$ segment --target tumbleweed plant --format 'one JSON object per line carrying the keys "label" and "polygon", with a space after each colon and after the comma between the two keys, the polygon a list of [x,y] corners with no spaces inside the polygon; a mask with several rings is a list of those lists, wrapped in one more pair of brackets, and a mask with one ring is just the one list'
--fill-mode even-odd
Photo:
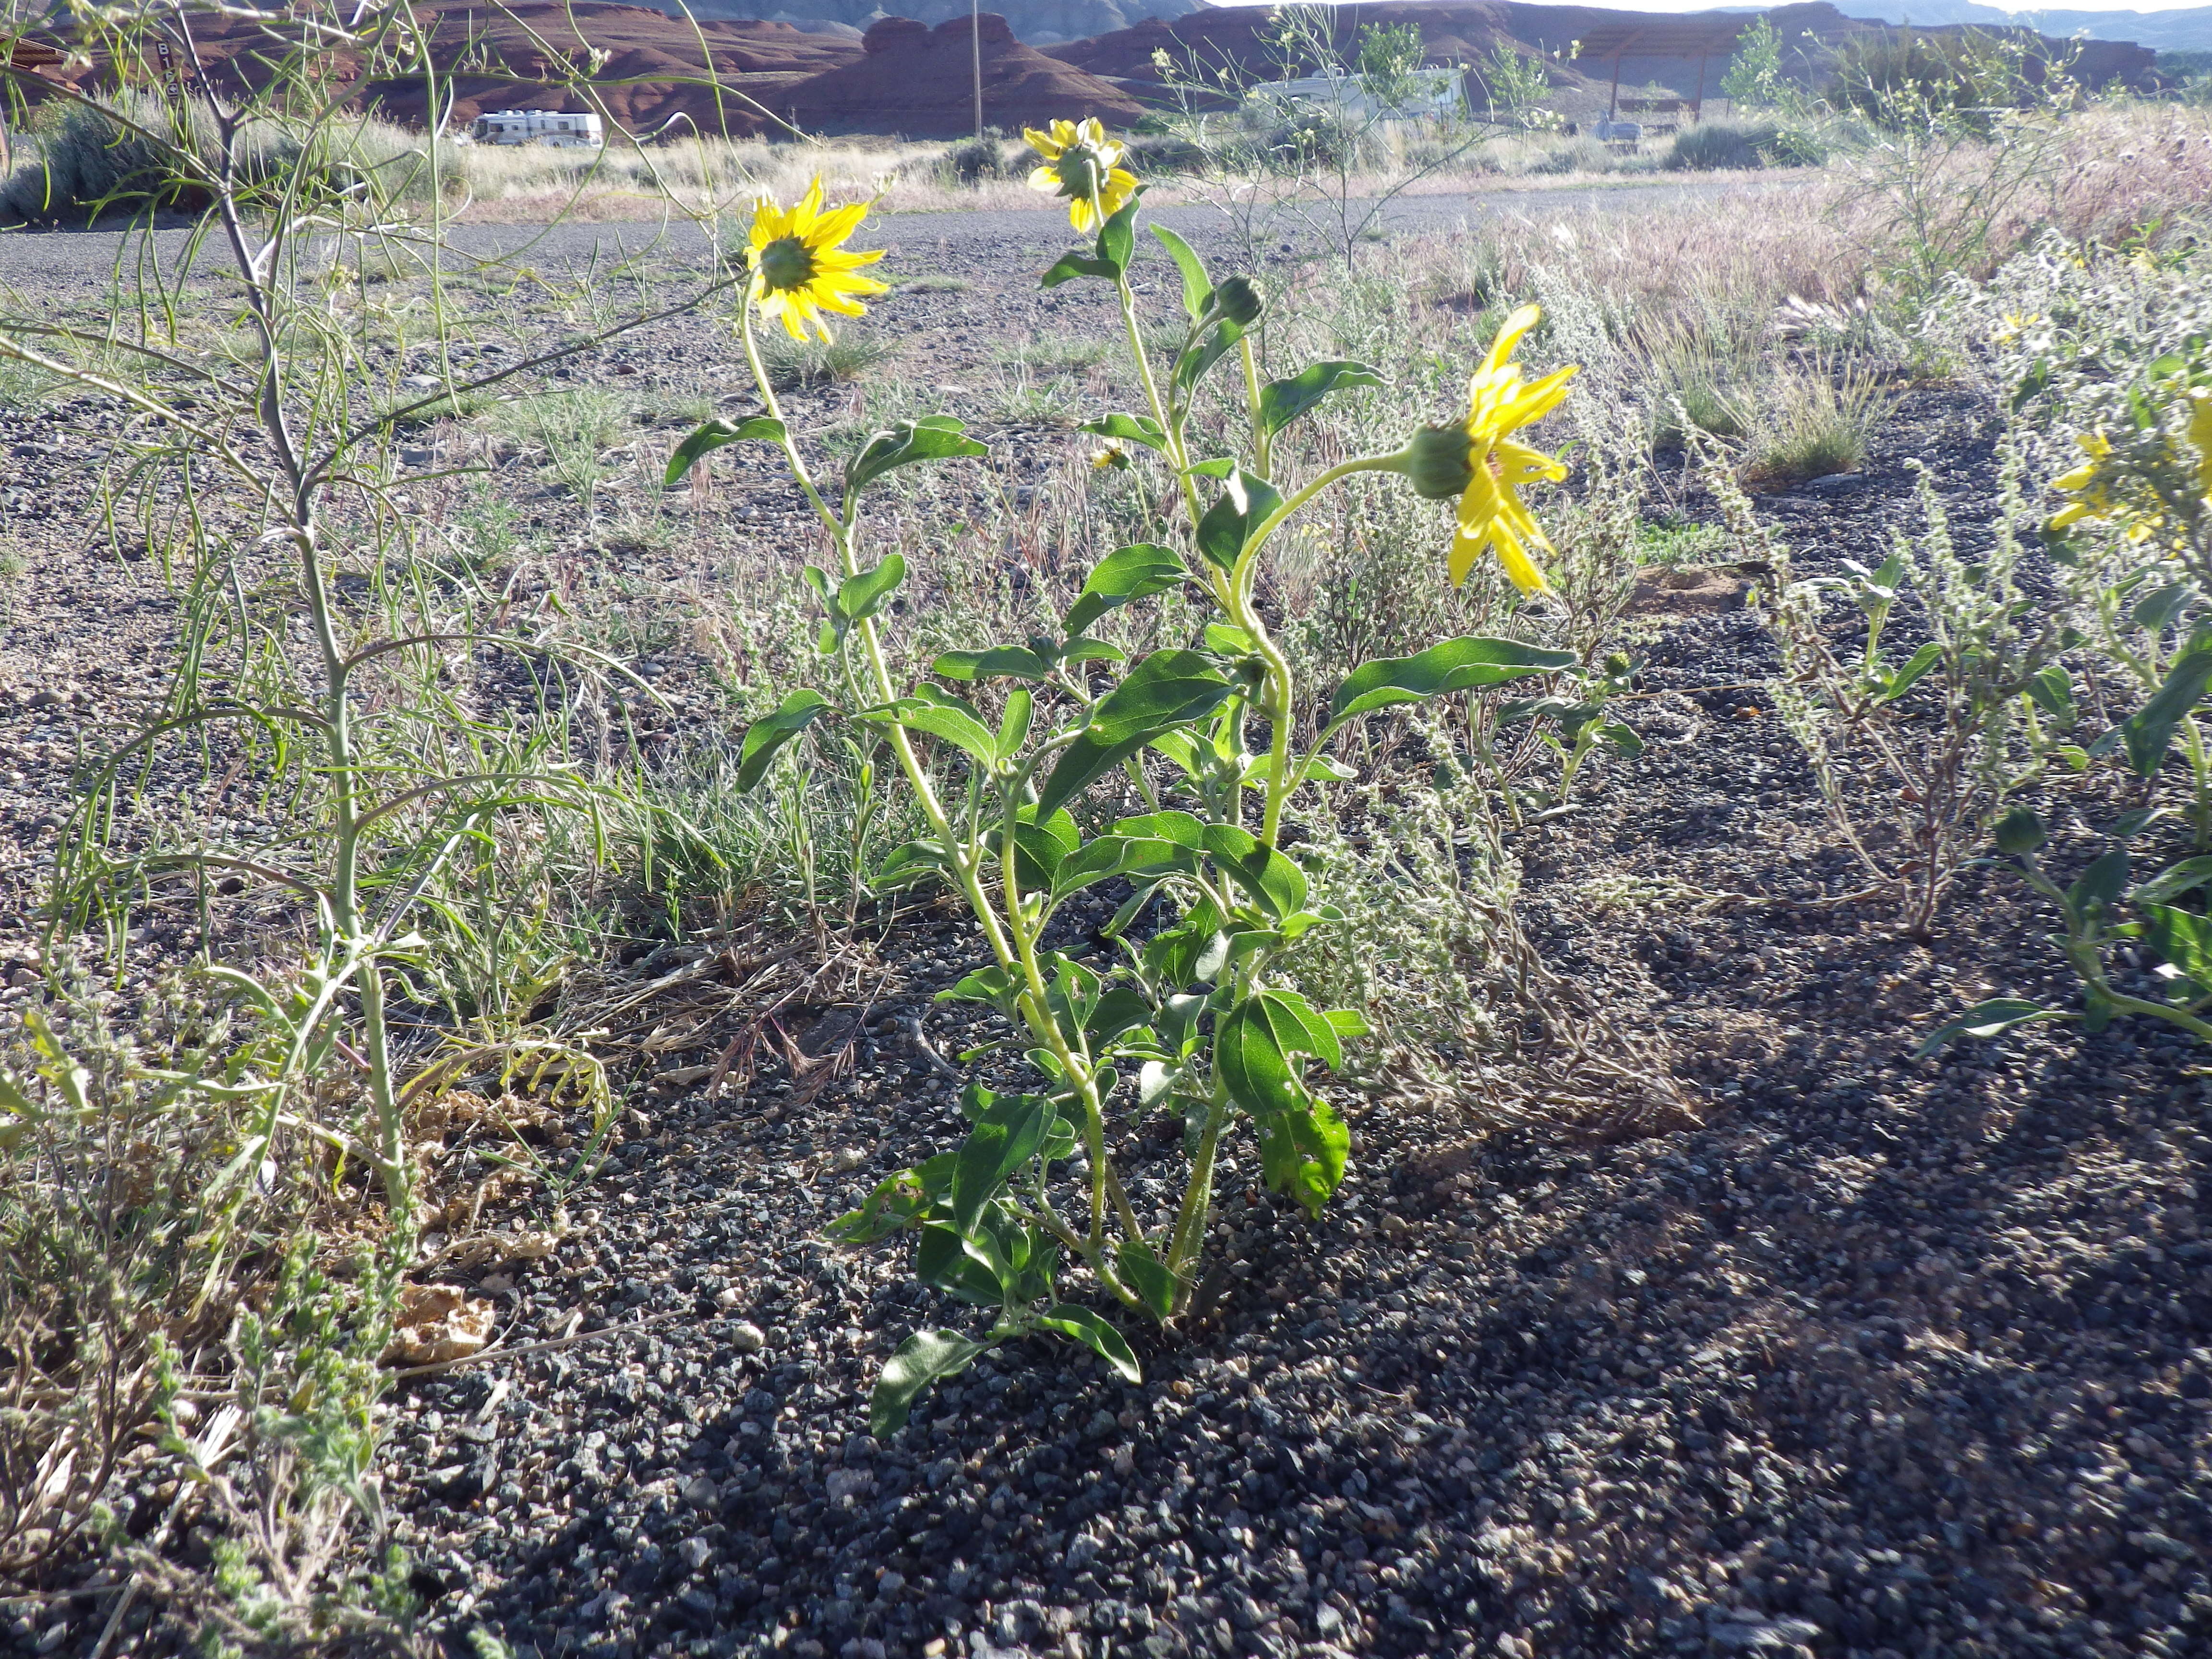
{"label": "tumbleweed plant", "polygon": [[[835,568],[809,568],[833,692],[801,686],[745,733],[739,782],[757,787],[802,733],[836,727],[889,753],[929,830],[884,860],[877,885],[942,881],[964,901],[989,956],[945,996],[990,1005],[1009,1021],[1035,1087],[965,1091],[971,1129],[960,1146],[887,1178],[832,1233],[853,1245],[913,1233],[918,1277],[991,1315],[982,1334],[925,1329],[904,1340],[876,1386],[872,1427],[894,1432],[921,1392],[1006,1340],[1048,1332],[1080,1342],[1133,1380],[1137,1360],[1120,1329],[1060,1291],[1062,1273],[1079,1264],[1121,1312],[1167,1322],[1191,1307],[1224,1146],[1249,1130],[1268,1186],[1317,1214],[1342,1181],[1351,1136],[1308,1072],[1337,1068],[1366,1024],[1356,1012],[1315,1007],[1278,969],[1285,950],[1341,918],[1312,896],[1288,830],[1339,769],[1326,752],[1336,733],[1376,710],[1571,666],[1571,654],[1474,636],[1358,666],[1312,711],[1256,596],[1274,538],[1301,508],[1345,477],[1377,471],[1407,477],[1422,496],[1457,503],[1449,570],[1456,581],[1490,553],[1525,592],[1543,591],[1546,541],[1520,492],[1565,470],[1515,435],[1565,399],[1572,368],[1525,383],[1511,356],[1539,317],[1532,306],[1511,317],[1474,376],[1465,417],[1295,480],[1293,425],[1327,398],[1380,386],[1377,372],[1356,361],[1328,360],[1263,383],[1253,343],[1265,304],[1249,277],[1215,278],[1182,237],[1152,228],[1179,277],[1182,314],[1161,349],[1142,319],[1130,275],[1143,188],[1096,120],[1028,135],[1041,160],[1030,182],[1067,199],[1072,223],[1096,237],[1043,273],[1045,287],[1089,279],[1113,286],[1142,407],[1085,424],[1104,443],[1099,465],[1154,471],[1178,504],[1172,540],[1122,545],[1100,560],[1051,634],[942,653],[913,685],[895,678],[884,639],[908,563],[896,550],[872,556],[863,499],[893,469],[985,454],[957,419],[927,415],[873,434],[828,483],[784,418],[754,332],[764,316],[794,334],[828,332],[823,313],[853,315],[878,285],[854,273],[878,256],[846,250],[865,209],[824,210],[818,186],[791,210],[763,198],[754,217],[738,326],[765,412],[697,428],[671,459],[672,483],[711,449],[745,440],[777,444],[830,542]],[[1172,1213],[1142,1214],[1109,1155],[1109,1122],[1131,1112],[1179,1115],[1188,1173]],[[1086,631],[1111,611],[1173,592],[1201,598],[1193,637],[1135,659]],[[1079,896],[1110,883],[1123,896],[1106,928],[1122,960],[1102,968],[1046,943],[1055,917]],[[1242,429],[1233,453],[1202,454],[1194,410],[1206,379],[1224,364]]]}

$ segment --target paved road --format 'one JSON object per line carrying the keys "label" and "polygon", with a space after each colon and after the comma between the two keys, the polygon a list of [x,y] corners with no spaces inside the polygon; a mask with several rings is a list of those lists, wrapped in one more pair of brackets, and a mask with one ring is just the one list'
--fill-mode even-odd
{"label": "paved road", "polygon": [[[1669,181],[1565,189],[1510,190],[1443,195],[1401,196],[1384,205],[1380,222],[1389,230],[1437,230],[1501,214],[1571,211],[1610,215],[1708,202],[1741,184],[1700,180]],[[449,246],[477,261],[505,259],[540,268],[565,267],[570,271],[659,246],[673,263],[691,264],[704,246],[702,234],[687,221],[667,227],[633,222],[576,223],[552,226],[461,225],[449,231]],[[107,286],[118,263],[131,264],[150,255],[164,270],[183,254],[192,232],[177,228],[144,235],[125,231],[0,231],[0,283],[49,289]],[[1060,251],[1072,241],[1064,218],[1054,210],[981,210],[883,215],[871,221],[872,239],[891,251],[977,244],[1035,253]],[[1199,206],[1163,207],[1149,217],[1194,234],[1218,229],[1224,222],[1214,210]],[[220,270],[222,249],[211,244],[201,254],[204,269]],[[1753,188],[1789,188],[1781,182]]]}

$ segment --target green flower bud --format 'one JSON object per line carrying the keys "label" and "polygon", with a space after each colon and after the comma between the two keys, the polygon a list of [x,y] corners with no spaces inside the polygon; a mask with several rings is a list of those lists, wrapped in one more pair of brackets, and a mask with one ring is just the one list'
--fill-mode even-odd
{"label": "green flower bud", "polygon": [[1060,196],[1087,200],[1097,188],[1103,187],[1105,172],[1096,152],[1087,144],[1077,144],[1066,149],[1054,167],[1060,183]]}
{"label": "green flower bud", "polygon": [[1430,500],[1454,499],[1462,495],[1474,478],[1474,450],[1466,427],[1457,424],[1419,428],[1411,441],[1409,459],[1403,470],[1418,495]]}
{"label": "green flower bud", "polygon": [[2045,828],[2036,813],[2027,806],[2017,806],[2001,818],[1995,827],[1995,836],[1999,850],[2010,856],[2021,856],[2033,852],[2043,845],[2046,838]]}
{"label": "green flower bud", "polygon": [[1212,305],[1218,315],[1241,328],[1249,327],[1259,319],[1264,308],[1262,298],[1253,283],[1243,276],[1234,276],[1226,279],[1216,289],[1212,296]]}

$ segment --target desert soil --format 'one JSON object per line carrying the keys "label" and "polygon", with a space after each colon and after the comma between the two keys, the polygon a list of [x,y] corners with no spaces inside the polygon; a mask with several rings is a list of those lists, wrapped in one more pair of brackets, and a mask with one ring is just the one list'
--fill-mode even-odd
{"label": "desert soil", "polygon": [[[1131,1387],[1060,1348],[1006,1350],[930,1398],[887,1443],[864,1433],[873,1372],[908,1329],[962,1316],[910,1285],[897,1254],[830,1249],[820,1230],[877,1179],[958,1133],[963,1027],[930,1001],[975,958],[963,927],[925,914],[872,954],[819,971],[757,933],[606,969],[639,988],[692,969],[664,1006],[702,1011],[696,1042],[659,1053],[609,1167],[568,1199],[569,1232],[544,1260],[453,1266],[442,1277],[497,1304],[501,1355],[394,1386],[382,1480],[432,1628],[457,1643],[477,1627],[536,1655],[1247,1654],[1600,1656],[1807,1652],[1869,1659],[2183,1655],[2210,1651],[2212,1245],[2198,1239],[2212,1117],[2197,1054],[2179,1037],[2130,1024],[2093,1042],[2057,1028],[1913,1059],[1930,1021],[1996,990],[2057,990],[2045,915],[1999,871],[1971,872],[1933,940],[1900,939],[1881,908],[1814,902],[1850,887],[1800,755],[1755,689],[1777,658],[1735,571],[1649,588],[1635,623],[1648,750],[1604,769],[1582,811],[1523,836],[1524,918],[1548,961],[1665,1052],[1704,1122],[1621,1139],[1354,1104],[1354,1173],[1318,1225],[1228,1171],[1217,1243],[1233,1275],[1206,1319],[1171,1337],[1135,1336],[1146,1382]],[[12,834],[8,923],[18,953],[81,732],[144,696],[166,660],[175,606],[152,559],[113,556],[89,534],[88,471],[117,417],[82,404],[5,416],[7,532],[27,556],[0,642],[0,820]],[[1878,559],[1890,526],[1918,525],[1909,460],[1925,461],[1969,540],[1989,523],[1996,414],[1969,389],[1911,389],[1861,473],[1760,503],[1812,574]],[[951,221],[885,228],[899,267],[969,278],[966,291],[902,291],[879,309],[902,377],[939,384],[957,412],[996,334],[1094,302],[1036,293],[1023,256],[1059,251],[1055,230]],[[628,580],[702,591],[798,538],[797,505],[762,466],[686,515],[672,546],[619,556]],[[726,331],[689,319],[656,325],[547,385],[739,392]],[[731,741],[702,660],[678,641],[643,664],[678,707],[662,744]],[[15,1620],[14,1651],[88,1651],[110,1603],[91,1591]],[[786,995],[738,1087],[707,1090],[761,1007],[759,983]],[[0,269],[69,296],[55,242],[0,244]],[[1038,470],[1077,440],[1061,431],[1000,429],[1005,468]],[[568,543],[545,577],[587,592],[612,556]],[[164,1650],[178,1633],[145,1607],[112,1651]],[[119,1500],[126,1528],[143,1534],[167,1500],[153,1479]],[[1164,1179],[1172,1146],[1131,1133],[1128,1157]],[[798,397],[803,418],[848,402],[839,388]],[[2095,844],[2074,825],[2060,865]]]}

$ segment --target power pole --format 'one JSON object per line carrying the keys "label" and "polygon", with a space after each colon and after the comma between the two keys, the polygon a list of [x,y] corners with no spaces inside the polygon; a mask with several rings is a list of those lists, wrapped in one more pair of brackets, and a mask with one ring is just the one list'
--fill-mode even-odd
{"label": "power pole", "polygon": [[973,74],[975,135],[979,143],[984,136],[983,104],[981,57],[980,25],[980,0],[971,0],[971,44]]}

